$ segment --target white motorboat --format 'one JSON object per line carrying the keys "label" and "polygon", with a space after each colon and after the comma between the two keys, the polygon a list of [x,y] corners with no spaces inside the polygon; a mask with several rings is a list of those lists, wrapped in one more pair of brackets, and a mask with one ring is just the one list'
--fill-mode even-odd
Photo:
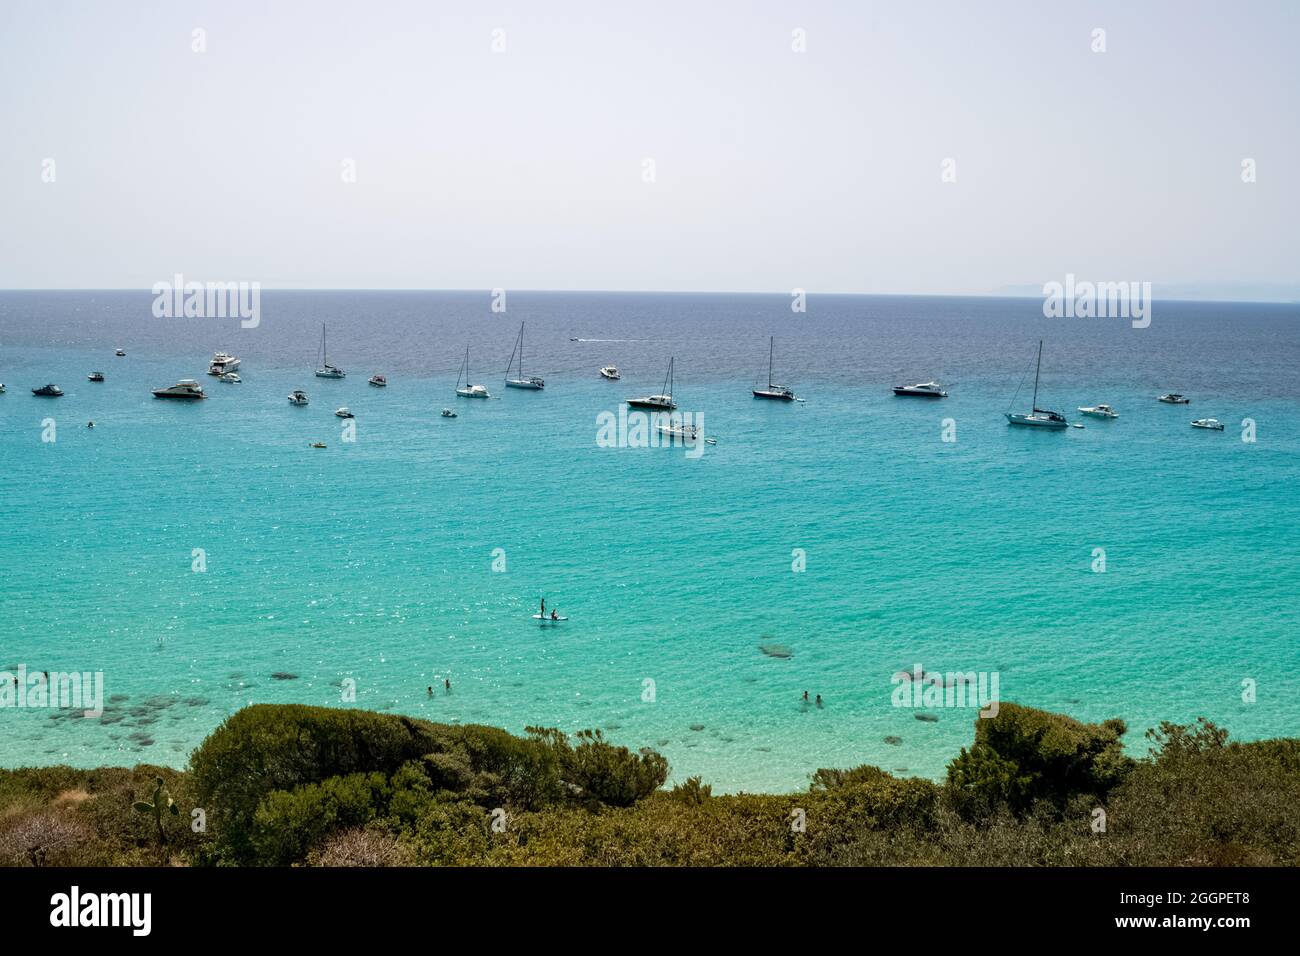
{"label": "white motorboat", "polygon": [[89,373],[87,377],[90,382],[105,382],[105,377],[104,373],[97,371]]}
{"label": "white motorboat", "polygon": [[115,355],[118,357],[124,357],[126,354],[124,350],[120,348],[115,350]]}
{"label": "white motorboat", "polygon": [[1109,405],[1103,404],[1099,404],[1094,406],[1082,406],[1077,409],[1080,413],[1093,417],[1105,419],[1116,419],[1120,416]]}
{"label": "white motorboat", "polygon": [[[470,384],[469,369],[469,350],[467,346],[464,362],[456,383],[455,394],[460,397],[487,399],[491,397],[486,386],[479,384]],[[466,384],[461,386],[462,376]]]}
{"label": "white motorboat", "polygon": [[604,379],[618,381],[621,377],[621,373],[617,367],[612,365],[603,367],[598,371]]}
{"label": "white motorboat", "polygon": [[769,339],[769,374],[766,388],[756,387],[752,389],[753,396],[757,398],[785,401],[792,401],[796,399],[792,389],[784,385],[776,384],[772,380],[774,336]]}
{"label": "white motorboat", "polygon": [[210,364],[207,374],[219,377],[226,373],[235,371],[241,364],[241,360],[233,355],[225,352],[215,352]]}
{"label": "white motorboat", "polygon": [[1202,429],[1223,431],[1225,427],[1223,423],[1213,418],[1204,418],[1191,422],[1192,427]]}
{"label": "white motorboat", "polygon": [[662,393],[648,396],[628,399],[626,404],[630,407],[670,411],[677,408],[673,395],[674,359],[670,358],[669,364]]}
{"label": "white motorboat", "polygon": [[949,395],[940,384],[935,382],[929,382],[909,385],[893,386],[893,395],[905,397],[944,398]]}
{"label": "white motorboat", "polygon": [[334,412],[335,416],[345,419],[350,419],[355,418],[355,416],[348,407],[344,406],[339,408]]}
{"label": "white motorboat", "polygon": [[672,439],[677,439],[684,442],[696,442],[699,437],[699,429],[693,425],[683,424],[679,422],[656,425],[656,429],[660,434]]}
{"label": "white motorboat", "polygon": [[304,390],[296,389],[288,396],[289,403],[296,406],[304,406],[309,404],[308,394]]}
{"label": "white motorboat", "polygon": [[1169,404],[1189,404],[1191,400],[1178,393],[1169,393],[1158,397],[1158,401]]}
{"label": "white motorboat", "polygon": [[326,341],[326,331],[324,323],[322,329],[321,356],[322,362],[315,372],[316,377],[332,379],[341,379],[347,376],[345,371],[331,364],[328,360]]}
{"label": "white motorboat", "polygon": [[385,376],[381,374],[375,374],[370,377],[369,381],[369,385],[377,387],[386,387],[388,383]]}
{"label": "white motorboat", "polygon": [[[506,371],[505,387],[527,390],[543,390],[546,384],[542,378],[534,376],[525,377],[522,370],[523,336],[524,327],[522,322],[516,344]],[[516,351],[519,357],[518,370],[518,377],[510,378],[510,370],[513,365]]]}
{"label": "white motorboat", "polygon": [[441,417],[448,418],[453,418],[457,417],[457,413],[449,408],[444,408],[441,413]]}
{"label": "white motorboat", "polygon": [[0,394],[4,394],[6,390],[5,384],[1,383],[0,384]]}
{"label": "white motorboat", "polygon": [[237,384],[242,382],[241,376],[234,372],[227,372],[222,374],[219,380],[223,383],[232,384]]}
{"label": "white motorboat", "polygon": [[155,389],[151,392],[155,398],[166,399],[191,400],[201,400],[206,398],[202,388],[196,380],[182,380],[171,386]]}
{"label": "white motorboat", "polygon": [[1042,341],[1040,340],[1037,359],[1033,397],[1030,414],[1005,412],[1008,423],[1012,425],[1038,427],[1052,429],[1063,429],[1069,427],[1069,422],[1058,412],[1037,408],[1037,398],[1041,365]]}

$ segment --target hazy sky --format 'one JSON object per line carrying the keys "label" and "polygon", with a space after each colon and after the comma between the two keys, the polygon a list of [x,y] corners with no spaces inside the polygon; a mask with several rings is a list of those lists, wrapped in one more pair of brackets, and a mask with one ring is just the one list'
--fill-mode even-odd
{"label": "hazy sky", "polygon": [[[352,2],[193,2],[6,0],[0,1],[0,288],[147,287],[180,271],[189,279],[259,281],[266,287],[481,288],[966,293],[1032,291],[1070,271],[1085,280],[1151,280],[1156,296],[1191,290],[1211,296],[1300,299],[1300,1],[1272,2],[768,2]],[[1242,183],[1244,158],[1255,159],[1257,182]],[[956,182],[941,181],[944,159],[955,159]],[[206,52],[193,52],[195,28],[206,30]],[[795,29],[806,31],[806,53],[792,50]],[[1105,53],[1093,52],[1095,28],[1105,29]],[[355,160],[356,182],[344,182],[344,160]]]}

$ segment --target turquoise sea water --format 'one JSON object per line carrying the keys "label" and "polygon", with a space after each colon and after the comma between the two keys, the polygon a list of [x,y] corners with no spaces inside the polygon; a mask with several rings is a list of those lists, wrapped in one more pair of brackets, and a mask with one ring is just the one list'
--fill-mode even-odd
{"label": "turquoise sea water", "polygon": [[[177,765],[226,715],[253,701],[367,707],[449,721],[603,729],[616,742],[662,750],[676,780],[698,773],[720,790],[797,789],[816,767],[871,763],[934,777],[972,734],[974,710],[935,709],[936,723],[890,704],[897,670],[998,672],[1002,698],[1093,719],[1124,717],[1135,753],[1154,722],[1209,716],[1243,739],[1299,733],[1300,331],[1296,307],[1157,302],[1150,329],[1111,319],[1043,319],[1039,300],[813,297],[802,316],[781,296],[511,294],[505,316],[481,293],[264,293],[258,329],[220,319],[156,320],[140,293],[0,293],[0,613],[0,668],[103,671],[112,708],[97,721],[37,710],[0,709],[0,765],[161,762]],[[597,448],[596,417],[629,396],[659,391],[669,355],[676,356],[677,398],[719,441],[694,460],[675,448]],[[1041,402],[1088,426],[1056,434],[1009,428],[1003,416],[1041,338],[1046,339]],[[778,376],[807,400],[793,406],[753,400],[748,388],[766,372],[768,334],[776,334]],[[548,379],[540,394],[503,389],[501,376],[520,321],[527,321],[525,371]],[[493,401],[457,400],[452,387],[467,342],[476,379],[493,389]],[[954,384],[946,401],[894,399],[889,385],[935,377]],[[198,377],[212,398],[196,405],[155,401],[150,388]],[[202,374],[216,348],[241,355],[243,385],[224,385]],[[350,377],[332,382],[311,376],[322,319],[330,323],[330,356]],[[553,630],[530,620],[542,596],[572,620]],[[1102,401],[1119,409],[1118,422],[1083,420],[1074,407]],[[356,411],[356,442],[341,442],[340,404]],[[66,398],[35,399],[30,387],[58,381]],[[1202,415],[1226,422],[1223,434],[1189,428]],[[1169,389],[1192,396],[1190,407],[1155,403]],[[618,384],[596,377],[607,362],[624,369]],[[287,405],[294,386],[311,393],[308,408]],[[788,660],[762,654],[761,643],[788,645]],[[1243,443],[1241,421],[1255,419],[1258,441]],[[356,681],[356,705],[340,701],[346,678]],[[942,419],[955,421],[956,442],[941,442]],[[55,418],[57,441],[42,442],[44,418]],[[1244,679],[1257,681],[1257,701],[1242,701]],[[388,374],[387,390],[367,387],[371,372]],[[1094,548],[1106,550],[1106,572],[1093,572]],[[192,571],[193,549],[206,552],[206,572]],[[792,571],[794,549],[806,553],[806,571]],[[1015,407],[1027,409],[1032,370]]]}

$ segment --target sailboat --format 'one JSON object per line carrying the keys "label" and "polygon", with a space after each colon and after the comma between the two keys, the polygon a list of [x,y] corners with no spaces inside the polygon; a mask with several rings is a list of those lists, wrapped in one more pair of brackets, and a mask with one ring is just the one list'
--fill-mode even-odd
{"label": "sailboat", "polygon": [[[469,371],[469,350],[467,345],[465,360],[458,378],[455,392],[457,396],[473,398],[491,398],[486,386],[470,384]],[[461,383],[462,375],[466,384],[462,388]]]}
{"label": "sailboat", "polygon": [[[512,388],[531,390],[542,390],[545,384],[543,379],[538,377],[524,377],[522,369],[523,333],[523,322],[520,329],[516,344],[506,371],[505,386]],[[516,351],[519,357],[519,369],[518,378],[510,378],[510,369],[514,362]]]}
{"label": "sailboat", "polygon": [[767,388],[754,388],[752,392],[754,397],[758,398],[787,401],[795,401],[795,396],[792,390],[786,386],[773,383],[772,379],[774,336],[769,339],[769,374]]}
{"label": "sailboat", "polygon": [[1058,412],[1037,408],[1037,397],[1041,365],[1042,341],[1040,340],[1038,349],[1033,400],[1030,414],[1013,413],[1009,411],[1005,413],[1009,424],[1014,425],[1043,427],[1055,429],[1069,428],[1069,422]]}
{"label": "sailboat", "polygon": [[322,365],[315,372],[316,377],[335,379],[343,379],[346,375],[345,371],[330,364],[328,360],[326,345],[326,331],[324,323],[322,326],[322,340],[321,349]]}
{"label": "sailboat", "polygon": [[627,399],[628,407],[645,408],[659,410],[675,410],[677,406],[672,396],[673,387],[674,359],[670,358],[667,374],[665,380],[663,393],[649,396]]}

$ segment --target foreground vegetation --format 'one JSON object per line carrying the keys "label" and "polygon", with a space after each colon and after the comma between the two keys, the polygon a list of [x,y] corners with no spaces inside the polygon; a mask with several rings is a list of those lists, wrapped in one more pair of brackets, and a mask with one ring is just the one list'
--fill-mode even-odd
{"label": "foreground vegetation", "polygon": [[1135,761],[1122,753],[1123,721],[1089,724],[1005,702],[993,720],[976,720],[974,742],[951,762],[945,783],[894,776],[872,766],[815,772],[807,793],[715,796],[697,777],[664,791],[669,765],[659,754],[614,746],[595,731],[568,737],[554,729],[530,728],[525,738],[486,726],[451,726],[380,713],[289,705],[253,705],[233,715],[194,752],[188,772],[149,766],[87,770],[59,767],[0,771],[0,866],[92,865],[698,865],[1300,865],[1300,739],[1229,743],[1226,732],[1203,719],[1193,726],[1164,725],[1148,734],[1151,755]]}

